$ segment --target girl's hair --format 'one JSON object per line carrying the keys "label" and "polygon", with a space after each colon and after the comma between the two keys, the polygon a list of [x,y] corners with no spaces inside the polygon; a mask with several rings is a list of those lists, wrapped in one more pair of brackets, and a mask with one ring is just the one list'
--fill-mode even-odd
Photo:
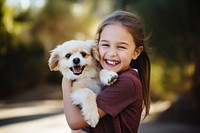
{"label": "girl's hair", "polygon": [[140,54],[136,60],[132,60],[131,63],[131,67],[134,68],[138,69],[139,75],[141,80],[142,86],[143,92],[142,90],[143,96],[143,102],[145,109],[145,113],[144,118],[149,114],[150,106],[150,70],[151,72],[150,64],[151,66],[150,61],[148,55],[146,51],[145,44],[145,35],[143,29],[143,25],[138,17],[134,14],[129,12],[123,11],[115,11],[115,12],[105,18],[103,22],[100,25],[97,31],[97,41],[99,41],[102,32],[105,27],[106,26],[115,23],[120,23],[125,27],[126,27],[132,36],[135,42],[136,46],[136,48],[140,46],[143,46],[143,50]]}

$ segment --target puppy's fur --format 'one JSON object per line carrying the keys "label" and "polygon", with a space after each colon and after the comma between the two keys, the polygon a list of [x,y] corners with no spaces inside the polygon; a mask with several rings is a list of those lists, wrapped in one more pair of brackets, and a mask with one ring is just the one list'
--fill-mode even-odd
{"label": "puppy's fur", "polygon": [[64,77],[70,80],[72,80],[72,92],[71,96],[72,102],[75,105],[80,105],[82,114],[83,114],[85,120],[90,126],[95,127],[99,120],[98,107],[97,109],[96,99],[96,95],[98,95],[101,91],[102,85],[110,85],[114,83],[117,78],[117,73],[104,69],[102,69],[98,61],[99,61],[99,55],[95,41],[90,41],[72,40],[66,42],[61,45],[57,46],[56,48],[51,51],[51,55],[49,59],[49,64],[50,70],[55,71],[60,71]]}

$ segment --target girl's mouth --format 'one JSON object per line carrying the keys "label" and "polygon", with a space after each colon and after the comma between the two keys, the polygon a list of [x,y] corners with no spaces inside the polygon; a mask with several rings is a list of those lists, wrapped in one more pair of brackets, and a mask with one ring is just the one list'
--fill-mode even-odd
{"label": "girl's mouth", "polygon": [[119,61],[111,60],[105,59],[105,62],[109,65],[116,65],[120,63]]}

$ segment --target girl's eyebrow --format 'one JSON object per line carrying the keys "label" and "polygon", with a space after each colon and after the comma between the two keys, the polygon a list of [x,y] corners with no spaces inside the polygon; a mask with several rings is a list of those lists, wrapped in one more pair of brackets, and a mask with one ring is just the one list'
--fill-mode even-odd
{"label": "girl's eyebrow", "polygon": [[110,42],[107,40],[100,40],[100,42]]}
{"label": "girl's eyebrow", "polygon": [[126,45],[128,46],[129,44],[125,42],[119,42],[119,44]]}
{"label": "girl's eyebrow", "polygon": [[[130,45],[128,43],[124,42],[118,42],[118,44]],[[104,42],[108,43],[110,41],[106,40],[100,40],[100,42]]]}

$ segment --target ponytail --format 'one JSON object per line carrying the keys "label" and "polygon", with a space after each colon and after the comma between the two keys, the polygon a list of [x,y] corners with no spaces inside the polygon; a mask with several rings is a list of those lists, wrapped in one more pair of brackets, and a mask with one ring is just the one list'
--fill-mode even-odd
{"label": "ponytail", "polygon": [[132,60],[131,65],[132,68],[134,68],[138,69],[139,74],[142,85],[143,100],[144,108],[145,106],[145,110],[144,119],[148,114],[149,116],[150,106],[150,101],[151,103],[150,94],[150,73],[151,69],[150,64],[150,60],[146,51],[144,49],[140,54],[136,60]]}

